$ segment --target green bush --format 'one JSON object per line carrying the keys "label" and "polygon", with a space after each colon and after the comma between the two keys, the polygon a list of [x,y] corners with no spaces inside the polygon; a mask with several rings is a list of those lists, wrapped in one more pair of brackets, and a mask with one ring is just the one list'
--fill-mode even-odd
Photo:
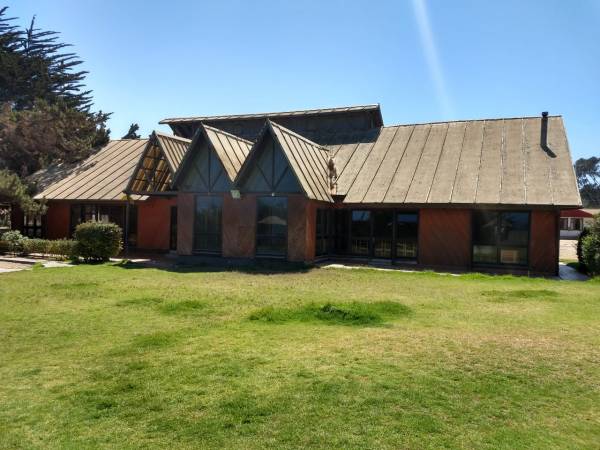
{"label": "green bush", "polygon": [[47,241],[48,244],[47,249],[47,253],[52,255],[59,256],[65,258],[71,258],[75,257],[76,251],[76,240],[60,239],[58,240],[51,240]]}
{"label": "green bush", "polygon": [[591,232],[582,239],[582,254],[584,263],[588,273],[591,275],[600,275],[600,234]]}
{"label": "green bush", "polygon": [[589,235],[590,231],[588,228],[584,228],[584,229],[579,236],[577,244],[577,254],[578,266],[578,270],[585,273],[587,272],[587,267],[584,261],[583,256],[583,239]]}
{"label": "green bush", "polygon": [[112,223],[90,222],[85,222],[76,227],[74,235],[76,242],[75,250],[76,256],[82,258],[86,261],[107,261],[111,257],[117,256],[122,248],[122,229],[117,225]]}
{"label": "green bush", "polygon": [[13,230],[3,233],[0,239],[4,242],[8,252],[17,253],[22,253],[23,249],[24,242],[28,240],[28,238],[24,236],[17,230]]}
{"label": "green bush", "polygon": [[600,275],[600,213],[594,217],[594,221],[589,228],[589,232],[581,239],[581,250],[582,260],[588,273],[591,275]]}
{"label": "green bush", "polygon": [[47,250],[49,240],[33,238],[32,239],[28,239],[24,241],[22,245],[22,249],[23,253],[27,254],[31,254],[35,253],[44,254],[48,253]]}

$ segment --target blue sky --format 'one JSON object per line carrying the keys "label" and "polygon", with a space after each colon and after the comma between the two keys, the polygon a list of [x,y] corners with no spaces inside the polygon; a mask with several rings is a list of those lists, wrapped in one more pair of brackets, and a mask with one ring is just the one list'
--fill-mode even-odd
{"label": "blue sky", "polygon": [[600,113],[600,0],[534,0],[470,1],[424,0],[388,1],[254,1],[232,0],[206,1],[20,0],[8,2],[11,12],[25,25],[35,13],[39,27],[61,31],[63,40],[72,44],[90,72],[86,84],[94,90],[95,108],[114,112],[110,124],[114,139],[124,134],[131,122],[138,122],[145,136],[153,129],[166,129],[156,124],[161,118],[175,116],[256,112],[380,103],[386,125],[456,119],[487,118],[538,115],[544,110],[564,116],[573,157],[600,156],[600,144],[596,138]]}

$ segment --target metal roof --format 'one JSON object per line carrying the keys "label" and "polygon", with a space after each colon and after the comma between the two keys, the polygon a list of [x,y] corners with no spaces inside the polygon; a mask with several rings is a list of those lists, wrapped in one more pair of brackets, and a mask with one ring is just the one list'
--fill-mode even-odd
{"label": "metal roof", "polygon": [[[41,192],[35,196],[36,199],[59,200],[122,200],[124,191],[133,173],[139,159],[149,139],[133,139],[131,140],[115,140],[111,141],[99,151],[82,162],[69,171],[67,176],[49,185]],[[133,196],[134,199],[144,199],[140,196]]]}
{"label": "metal roof", "polygon": [[[280,125],[267,119],[266,125],[259,138],[250,151],[244,167],[248,167],[252,162],[252,154],[259,146],[267,132],[269,131],[281,148],[289,164],[307,197],[316,200],[333,202],[329,185],[329,173],[328,164],[330,157],[330,153],[327,149]],[[243,167],[238,175],[238,181],[245,169]]]}
{"label": "metal roof", "polygon": [[254,113],[249,114],[227,115],[203,116],[182,117],[174,118],[167,118],[160,121],[159,124],[166,124],[187,122],[231,120],[260,119],[298,116],[321,115],[343,113],[351,112],[368,111],[378,112],[381,118],[380,107],[378,104],[371,104],[369,105],[361,105],[342,107],[315,109],[278,112]]}
{"label": "metal roof", "polygon": [[573,168],[563,122],[560,116],[548,117],[545,128],[541,117],[445,122],[385,127],[364,134],[355,142],[330,145],[338,174],[337,195],[345,195],[344,203],[441,204],[488,205],[537,205],[580,206],[581,202]]}
{"label": "metal roof", "polygon": [[230,180],[233,181],[236,177],[248,154],[253,144],[252,142],[205,124],[201,124],[189,146],[189,150],[184,157],[175,174],[173,182],[175,186],[185,167],[187,162],[201,138],[205,138],[217,155],[221,162]]}
{"label": "metal roof", "polygon": [[192,140],[155,131],[152,133],[156,138],[163,152],[172,172],[175,173],[179,167]]}

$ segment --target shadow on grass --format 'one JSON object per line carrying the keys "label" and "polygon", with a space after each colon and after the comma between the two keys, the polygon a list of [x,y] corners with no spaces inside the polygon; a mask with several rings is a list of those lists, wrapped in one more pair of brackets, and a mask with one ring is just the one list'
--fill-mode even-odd
{"label": "shadow on grass", "polygon": [[159,263],[154,264],[133,262],[125,259],[121,262],[113,264],[116,267],[129,270],[141,270],[151,268],[180,274],[210,272],[235,272],[260,275],[271,274],[306,273],[315,266],[302,263],[295,263],[286,261],[272,260],[258,260],[250,262],[243,262],[223,260],[216,260],[208,262],[170,263],[163,264]]}
{"label": "shadow on grass", "polygon": [[384,302],[366,303],[352,302],[354,303],[334,305],[330,303],[319,305],[312,303],[296,308],[265,307],[253,312],[248,318],[249,320],[276,324],[290,322],[313,322],[337,325],[366,326],[374,326],[383,325],[386,321],[411,314],[412,310],[403,304],[392,302]]}

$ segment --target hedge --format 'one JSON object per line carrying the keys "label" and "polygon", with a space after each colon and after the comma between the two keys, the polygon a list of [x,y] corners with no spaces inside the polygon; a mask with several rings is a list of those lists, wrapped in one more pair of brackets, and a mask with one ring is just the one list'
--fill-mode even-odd
{"label": "hedge", "polygon": [[118,255],[122,248],[122,231],[120,227],[113,223],[91,222],[85,222],[76,227],[74,235],[76,242],[75,253],[86,261],[106,261],[110,258]]}

